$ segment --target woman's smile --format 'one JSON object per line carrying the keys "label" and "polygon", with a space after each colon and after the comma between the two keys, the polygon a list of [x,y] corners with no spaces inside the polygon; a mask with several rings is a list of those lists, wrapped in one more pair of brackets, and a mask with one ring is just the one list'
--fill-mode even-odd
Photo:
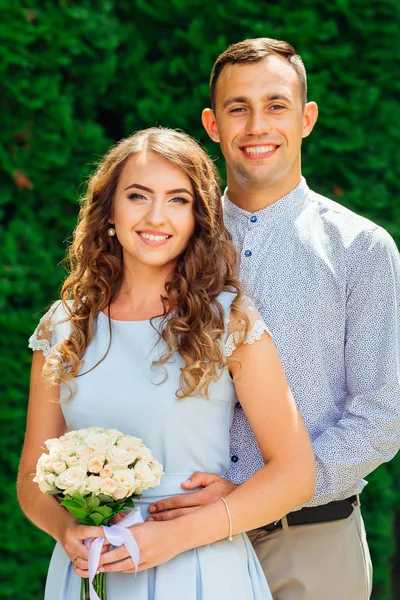
{"label": "woman's smile", "polygon": [[144,230],[142,231],[138,231],[136,232],[142,241],[146,244],[150,246],[156,246],[156,247],[165,245],[173,236],[169,234],[163,232],[150,230]]}

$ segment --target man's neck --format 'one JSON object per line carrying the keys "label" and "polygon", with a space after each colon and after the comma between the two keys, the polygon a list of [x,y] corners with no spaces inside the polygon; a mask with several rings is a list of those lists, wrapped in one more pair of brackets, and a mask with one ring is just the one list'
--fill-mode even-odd
{"label": "man's neck", "polygon": [[247,184],[243,184],[231,178],[228,175],[228,182],[227,193],[229,200],[243,210],[254,213],[273,204],[283,198],[298,186],[301,181],[301,175],[295,180],[288,180],[286,183],[278,182],[269,186],[251,186]]}

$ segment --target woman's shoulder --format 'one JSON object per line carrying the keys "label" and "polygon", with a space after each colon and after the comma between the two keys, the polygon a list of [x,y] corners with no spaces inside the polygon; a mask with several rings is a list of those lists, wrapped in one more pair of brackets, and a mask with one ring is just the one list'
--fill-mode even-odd
{"label": "woman's shoulder", "polygon": [[58,299],[51,306],[40,320],[38,325],[29,339],[29,347],[33,350],[41,350],[46,357],[49,354],[52,347],[59,342],[69,337],[71,329],[70,318],[70,309],[72,306],[72,300],[63,301]]}

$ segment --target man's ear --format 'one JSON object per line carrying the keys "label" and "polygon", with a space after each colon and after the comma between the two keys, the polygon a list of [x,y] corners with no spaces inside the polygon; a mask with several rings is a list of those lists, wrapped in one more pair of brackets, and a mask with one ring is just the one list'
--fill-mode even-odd
{"label": "man's ear", "polygon": [[318,117],[318,105],[314,102],[307,102],[304,108],[303,119],[303,128],[302,137],[304,138],[309,136],[313,129]]}
{"label": "man's ear", "polygon": [[205,108],[202,113],[202,123],[205,129],[209,136],[213,141],[218,143],[220,142],[216,120],[215,115],[213,110],[209,108]]}

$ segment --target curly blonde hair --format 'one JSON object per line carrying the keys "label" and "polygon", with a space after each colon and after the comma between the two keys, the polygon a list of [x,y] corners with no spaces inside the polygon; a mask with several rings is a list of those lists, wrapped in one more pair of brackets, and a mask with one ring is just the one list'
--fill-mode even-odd
{"label": "curly blonde hair", "polygon": [[[240,308],[242,291],[236,276],[236,251],[223,222],[222,205],[217,171],[212,161],[198,143],[184,133],[164,128],[150,128],[138,132],[116,144],[106,155],[89,181],[68,255],[70,271],[62,287],[61,300],[71,322],[71,335],[53,348],[46,360],[43,372],[47,380],[68,385],[68,380],[81,374],[84,354],[93,337],[95,319],[101,311],[109,311],[110,305],[120,290],[124,271],[121,245],[116,237],[110,237],[107,232],[112,212],[115,193],[120,175],[128,158],[135,153],[154,152],[181,169],[190,177],[194,191],[195,230],[185,251],[178,257],[176,267],[165,287],[165,294],[162,298],[164,312],[159,334],[167,349],[154,365],[164,366],[176,352],[182,357],[185,365],[181,372],[177,398],[184,398],[196,394],[208,397],[210,383],[218,378],[221,369],[225,363],[221,340],[224,333],[224,310],[217,297],[223,290],[237,293],[231,308],[233,314],[239,315],[244,324],[243,339],[247,333],[248,320]],[[112,337],[111,321],[109,316],[110,348]]]}

